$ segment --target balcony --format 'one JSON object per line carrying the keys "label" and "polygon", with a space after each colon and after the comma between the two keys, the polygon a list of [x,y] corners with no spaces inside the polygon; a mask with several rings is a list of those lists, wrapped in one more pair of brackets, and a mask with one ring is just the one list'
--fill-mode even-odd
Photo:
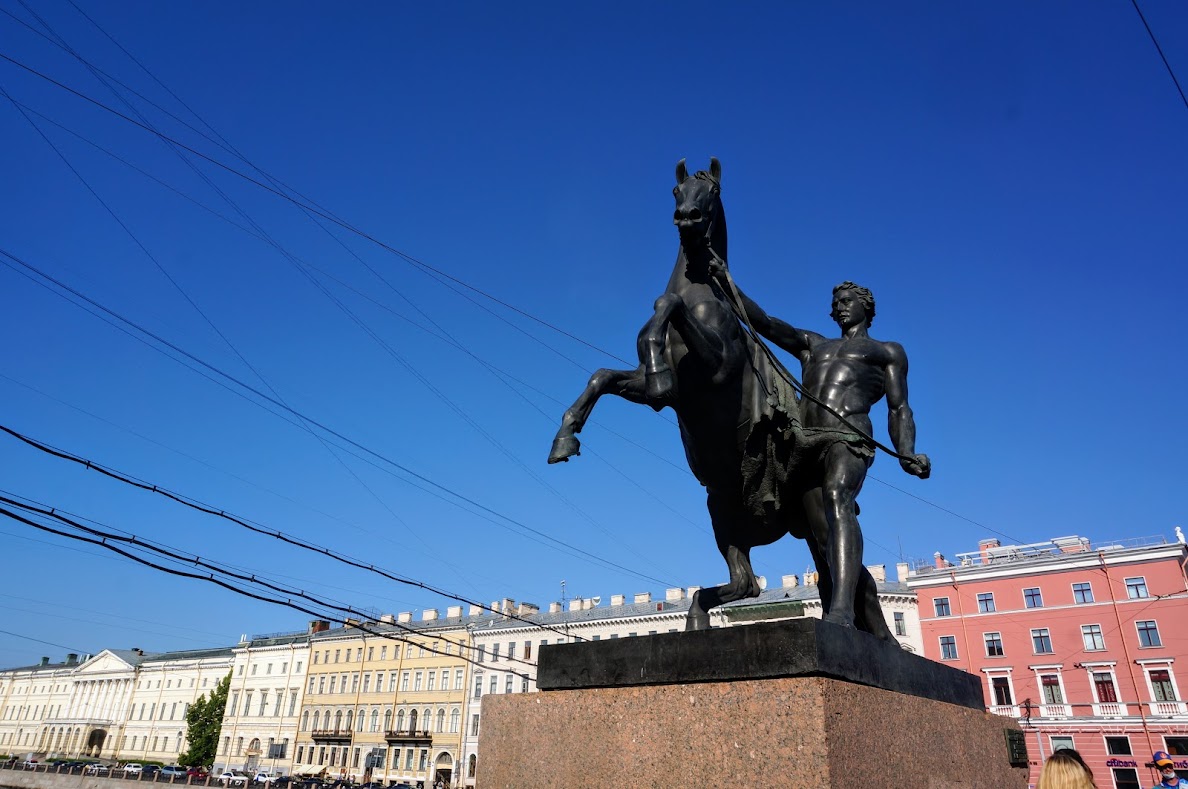
{"label": "balcony", "polygon": [[1060,718],[1072,716],[1071,705],[1065,704],[1042,704],[1040,707],[1040,716],[1046,718]]}
{"label": "balcony", "polygon": [[417,730],[401,729],[403,730],[390,730],[385,732],[385,739],[390,744],[400,743],[407,744],[427,744],[431,742],[431,735],[429,729]]}
{"label": "balcony", "polygon": [[1020,717],[1020,707],[1017,705],[991,705],[988,710],[993,714],[1012,717]]}
{"label": "balcony", "polygon": [[311,732],[312,739],[316,742],[338,744],[350,744],[352,737],[351,729],[343,728],[341,729],[316,729]]}
{"label": "balcony", "polygon": [[1127,705],[1123,703],[1111,702],[1109,703],[1096,703],[1092,705],[1093,715],[1100,717],[1123,717],[1128,715]]}
{"label": "balcony", "polygon": [[1171,716],[1188,714],[1188,705],[1182,701],[1158,701],[1154,702],[1149,702],[1150,714],[1156,716]]}

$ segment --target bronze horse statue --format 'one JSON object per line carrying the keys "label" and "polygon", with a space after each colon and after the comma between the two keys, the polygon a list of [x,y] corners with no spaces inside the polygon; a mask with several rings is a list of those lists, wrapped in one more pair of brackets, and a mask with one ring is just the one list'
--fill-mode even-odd
{"label": "bronze horse statue", "polygon": [[[707,492],[707,504],[717,545],[729,568],[729,581],[724,585],[702,588],[694,594],[685,630],[709,629],[709,610],[721,604],[759,595],[760,589],[749,558],[752,548],[773,543],[787,533],[807,541],[820,572],[821,598],[827,614],[831,593],[826,547],[828,538],[804,513],[820,496],[820,480],[797,469],[803,459],[832,438],[801,429],[799,402],[790,384],[775,369],[777,363],[741,325],[727,274],[727,225],[720,195],[721,165],[712,157],[709,170],[688,174],[684,159],[677,164],[674,221],[681,239],[677,258],[665,292],[656,301],[654,314],[638,334],[637,349],[641,365],[633,370],[598,369],[582,394],[565,413],[547,461],[559,463],[580,452],[578,436],[598,399],[608,393],[660,410],[667,406],[675,410],[689,467]],[[869,591],[856,612],[857,627],[893,641],[873,593],[874,584],[868,573],[862,588]]]}

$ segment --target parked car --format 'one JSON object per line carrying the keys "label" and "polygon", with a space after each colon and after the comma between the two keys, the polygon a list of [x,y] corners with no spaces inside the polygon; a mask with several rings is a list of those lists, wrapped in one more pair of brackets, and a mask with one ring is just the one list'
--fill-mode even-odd
{"label": "parked car", "polygon": [[27,759],[22,763],[23,769],[29,770],[36,769],[39,765],[38,760],[34,759]]}
{"label": "parked car", "polygon": [[141,774],[150,778],[151,779],[155,777],[155,774],[159,772],[161,768],[159,765],[151,764],[142,766]]}
{"label": "parked car", "polygon": [[186,768],[174,765],[160,767],[159,773],[161,778],[164,779],[185,778],[187,774]]}
{"label": "parked car", "polygon": [[251,778],[248,774],[240,770],[230,770],[222,773],[219,777],[219,782],[224,786],[241,786],[246,787]]}
{"label": "parked car", "polygon": [[139,775],[143,769],[143,765],[139,763],[128,763],[123,766],[122,770],[125,775]]}
{"label": "parked car", "polygon": [[192,782],[205,781],[209,774],[208,769],[201,767],[190,767],[186,772],[186,776],[192,780]]}
{"label": "parked car", "polygon": [[83,769],[83,773],[89,775],[100,775],[109,773],[110,767],[107,765],[100,763],[88,763]]}
{"label": "parked car", "polygon": [[267,785],[271,785],[281,777],[279,774],[265,771],[260,771],[255,776],[253,780],[257,783],[261,783]]}

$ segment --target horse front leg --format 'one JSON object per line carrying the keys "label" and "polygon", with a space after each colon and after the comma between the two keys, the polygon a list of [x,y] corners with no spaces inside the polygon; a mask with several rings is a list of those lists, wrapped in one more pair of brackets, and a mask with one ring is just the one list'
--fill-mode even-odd
{"label": "horse front leg", "polygon": [[614,394],[634,402],[646,402],[644,371],[642,367],[632,370],[600,369],[593,374],[583,392],[569,409],[564,413],[561,426],[554,439],[548,460],[550,464],[567,461],[571,456],[580,455],[580,443],[576,434],[582,430],[598,399],[604,394]]}
{"label": "horse front leg", "polygon": [[675,374],[669,363],[667,353],[667,332],[674,313],[683,305],[681,298],[673,293],[665,293],[659,297],[655,303],[653,316],[643,327],[637,340],[638,352],[645,376],[645,391],[653,408],[658,411],[670,403],[676,397],[676,381]]}

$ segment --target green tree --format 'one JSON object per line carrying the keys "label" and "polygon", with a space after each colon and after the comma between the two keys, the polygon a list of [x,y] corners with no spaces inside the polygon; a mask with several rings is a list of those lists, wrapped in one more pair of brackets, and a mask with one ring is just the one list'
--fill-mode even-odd
{"label": "green tree", "polygon": [[210,692],[209,697],[204,693],[186,712],[188,749],[178,757],[178,763],[183,766],[210,766],[214,763],[231,680],[230,671]]}

